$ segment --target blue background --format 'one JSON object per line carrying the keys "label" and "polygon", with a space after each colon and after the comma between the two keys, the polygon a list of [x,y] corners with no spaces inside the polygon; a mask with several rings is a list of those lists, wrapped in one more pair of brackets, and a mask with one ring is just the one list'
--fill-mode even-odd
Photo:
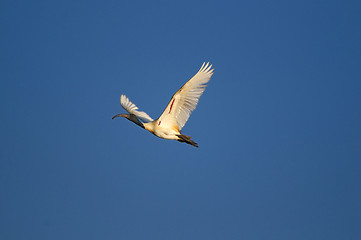
{"label": "blue background", "polygon": [[[53,239],[277,239],[361,239],[361,38],[361,1],[260,1],[45,1],[1,1],[0,8],[1,43],[0,88],[1,107],[0,216],[0,239]],[[124,93],[139,107],[155,119],[161,114],[173,93],[198,71],[203,61],[210,61],[216,70],[197,108],[182,131],[201,145],[199,149],[179,142],[160,139],[124,119],[111,120],[111,116],[124,111],[119,104],[119,96]]]}

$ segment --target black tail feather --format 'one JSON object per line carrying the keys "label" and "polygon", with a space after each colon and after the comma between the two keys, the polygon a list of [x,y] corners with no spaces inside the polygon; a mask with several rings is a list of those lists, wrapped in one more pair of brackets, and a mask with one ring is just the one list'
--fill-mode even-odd
{"label": "black tail feather", "polygon": [[197,148],[199,147],[197,143],[192,140],[191,141],[191,137],[181,134],[177,136],[179,137],[178,141],[180,142],[184,142],[193,146],[197,147]]}

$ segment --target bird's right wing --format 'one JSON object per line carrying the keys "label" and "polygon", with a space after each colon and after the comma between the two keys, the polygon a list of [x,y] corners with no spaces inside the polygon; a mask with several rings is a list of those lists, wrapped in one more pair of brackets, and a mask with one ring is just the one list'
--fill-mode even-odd
{"label": "bird's right wing", "polygon": [[181,130],[187,121],[190,116],[191,112],[195,109],[198,103],[200,97],[204,91],[213,73],[212,65],[208,63],[203,63],[203,64],[199,71],[187,82],[174,94],[162,115],[160,116],[158,124],[162,124],[164,126],[172,127]]}
{"label": "bird's right wing", "polygon": [[131,114],[133,114],[137,117],[139,118],[144,122],[152,122],[153,120],[148,114],[142,111],[137,111],[138,109],[138,107],[129,100],[125,95],[121,95],[120,102],[121,106],[128,112]]}

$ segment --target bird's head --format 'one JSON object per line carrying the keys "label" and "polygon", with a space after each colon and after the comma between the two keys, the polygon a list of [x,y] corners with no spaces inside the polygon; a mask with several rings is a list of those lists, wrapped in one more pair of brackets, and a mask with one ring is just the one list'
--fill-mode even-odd
{"label": "bird's head", "polygon": [[124,117],[128,119],[130,119],[130,114],[118,114],[112,117],[112,119],[113,119],[117,117]]}
{"label": "bird's head", "polygon": [[144,128],[144,126],[142,122],[140,122],[138,118],[133,114],[118,114],[112,117],[112,119],[115,119],[117,117],[124,117],[133,122],[139,126],[143,128]]}

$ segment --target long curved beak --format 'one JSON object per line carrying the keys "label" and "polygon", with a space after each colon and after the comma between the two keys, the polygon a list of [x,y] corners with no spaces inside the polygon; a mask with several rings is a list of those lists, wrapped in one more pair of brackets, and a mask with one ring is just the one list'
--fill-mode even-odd
{"label": "long curved beak", "polygon": [[113,119],[117,117],[125,117],[125,114],[118,114],[114,116],[111,118]]}

